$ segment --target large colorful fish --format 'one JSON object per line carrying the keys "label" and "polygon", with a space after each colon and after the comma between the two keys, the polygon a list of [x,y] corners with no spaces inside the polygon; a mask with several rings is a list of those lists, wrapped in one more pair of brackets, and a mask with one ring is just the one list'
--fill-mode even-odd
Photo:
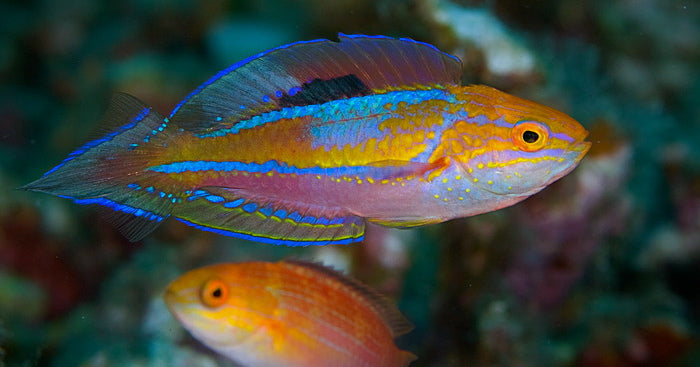
{"label": "large colorful fish", "polygon": [[193,336],[212,349],[245,366],[273,366],[302,367],[321,366],[348,367],[375,366],[392,367],[407,366],[416,356],[396,347],[393,338],[410,330],[411,325],[392,304],[366,286],[335,271],[316,264],[286,261],[277,263],[255,262],[211,265],[188,272],[169,285],[164,296],[165,301],[172,313]]}
{"label": "large colorful fish", "polygon": [[169,217],[207,231],[275,244],[297,245],[349,243],[362,240],[365,221],[398,227],[412,227],[491,211],[520,202],[571,171],[588,151],[587,131],[572,118],[556,110],[483,86],[460,86],[461,61],[423,42],[379,36],[340,35],[340,41],[318,40],[289,44],[258,54],[221,71],[190,94],[165,119],[133,97],[124,94],[116,96],[106,116],[107,122],[121,127],[71,153],[63,162],[24,188],[69,198],[80,204],[98,204],[118,213],[116,222],[124,234],[133,241],[141,239]]}

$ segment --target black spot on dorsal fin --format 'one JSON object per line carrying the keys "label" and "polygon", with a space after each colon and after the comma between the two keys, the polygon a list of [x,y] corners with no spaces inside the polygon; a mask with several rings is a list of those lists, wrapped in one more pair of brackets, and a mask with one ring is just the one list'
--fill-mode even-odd
{"label": "black spot on dorsal fin", "polygon": [[295,94],[284,94],[278,101],[280,107],[303,106],[308,105],[319,104],[335,100],[367,95],[372,94],[372,92],[355,74],[351,74],[340,77],[324,80],[316,78],[309,82],[303,84]]}

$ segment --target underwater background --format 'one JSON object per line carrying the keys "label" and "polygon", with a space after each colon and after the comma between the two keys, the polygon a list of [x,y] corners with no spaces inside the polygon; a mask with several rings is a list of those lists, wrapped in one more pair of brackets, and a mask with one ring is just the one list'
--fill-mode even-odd
{"label": "underwater background", "polygon": [[[188,270],[211,263],[293,258],[320,261],[347,272],[395,300],[416,329],[398,339],[396,344],[420,357],[411,366],[700,366],[700,63],[700,7],[697,2],[674,0],[562,1],[378,0],[148,1],[97,2],[92,0],[20,1],[0,1],[0,366],[236,366],[195,341],[168,312],[161,298],[165,285]],[[46,172],[82,143],[105,132],[97,126],[113,92],[128,92],[165,114],[200,83],[229,65],[258,52],[290,42],[319,38],[337,39],[338,32],[407,37],[430,43],[463,60],[464,84],[484,84],[554,107],[579,120],[589,131],[593,147],[576,170],[523,203],[491,213],[410,230],[370,227],[365,241],[355,245],[295,248],[260,244],[203,232],[171,220],[141,242],[129,243],[96,210],[58,198],[16,189]]]}

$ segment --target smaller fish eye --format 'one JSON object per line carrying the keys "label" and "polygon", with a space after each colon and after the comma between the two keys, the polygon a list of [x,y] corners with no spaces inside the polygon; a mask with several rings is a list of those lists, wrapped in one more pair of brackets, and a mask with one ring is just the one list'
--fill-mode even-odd
{"label": "smaller fish eye", "polygon": [[541,123],[533,121],[521,121],[514,126],[511,131],[511,141],[517,148],[523,151],[530,152],[538,151],[543,148],[548,144],[549,130],[547,126]]}
{"label": "smaller fish eye", "polygon": [[220,279],[216,278],[208,279],[201,288],[200,297],[203,303],[207,306],[213,308],[218,307],[222,305],[227,302],[228,298],[228,289],[227,284]]}

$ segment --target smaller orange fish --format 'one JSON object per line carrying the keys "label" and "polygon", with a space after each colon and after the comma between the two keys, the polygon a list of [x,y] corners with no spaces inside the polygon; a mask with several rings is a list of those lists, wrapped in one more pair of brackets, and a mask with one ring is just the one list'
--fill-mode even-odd
{"label": "smaller orange fish", "polygon": [[349,366],[405,366],[416,359],[415,355],[397,348],[392,339],[409,331],[412,327],[396,307],[372,289],[336,271],[318,264],[295,261],[284,261],[276,263],[256,262],[212,265],[190,271],[171,283],[163,296],[168,308],[190,333],[205,345],[244,366],[305,366]]}

